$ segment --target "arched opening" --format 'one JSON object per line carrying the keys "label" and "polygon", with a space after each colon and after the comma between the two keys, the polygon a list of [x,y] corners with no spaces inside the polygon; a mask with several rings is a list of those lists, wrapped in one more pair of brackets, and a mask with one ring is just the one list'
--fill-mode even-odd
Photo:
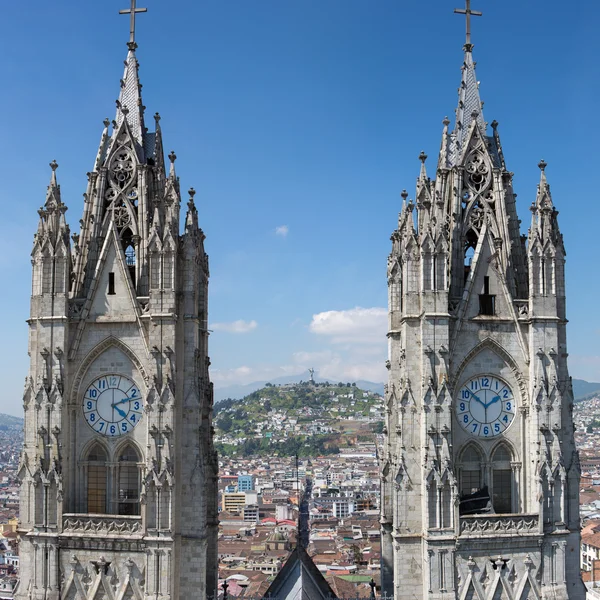
{"label": "arched opening", "polygon": [[461,480],[460,491],[461,495],[466,495],[474,493],[481,488],[481,467],[482,457],[476,446],[470,445],[463,451],[461,459]]}
{"label": "arched opening", "polygon": [[512,461],[512,453],[506,444],[500,444],[493,453],[492,458],[492,501],[495,513],[513,513],[513,476],[511,463]]}
{"label": "arched opening", "polygon": [[92,513],[105,514],[107,511],[107,476],[108,472],[107,465],[107,454],[103,447],[96,443],[87,454],[87,512]]}
{"label": "arched opening", "polygon": [[474,257],[475,251],[478,241],[478,236],[473,229],[469,229],[465,237],[464,242],[464,283],[466,281],[471,269],[472,261]]}
{"label": "arched opening", "polygon": [[122,232],[121,237],[122,246],[125,254],[126,265],[129,271],[133,283],[135,286],[136,278],[136,262],[137,264],[135,245],[134,237],[132,233],[131,229],[127,228]]}
{"label": "arched opening", "polygon": [[459,463],[460,473],[460,500],[459,511],[460,515],[478,514],[489,512],[490,499],[488,489],[483,479],[483,464],[482,455],[478,448],[474,445],[470,443],[462,452]]}
{"label": "arched opening", "polygon": [[117,475],[118,487],[118,514],[123,515],[140,515],[140,491],[141,483],[140,478],[139,457],[137,452],[133,446],[128,445],[119,453],[118,460],[118,471]]}

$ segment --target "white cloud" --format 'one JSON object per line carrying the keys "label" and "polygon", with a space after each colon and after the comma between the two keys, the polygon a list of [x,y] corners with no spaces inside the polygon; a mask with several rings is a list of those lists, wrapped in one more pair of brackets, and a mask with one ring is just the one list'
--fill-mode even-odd
{"label": "white cloud", "polygon": [[247,333],[254,330],[258,327],[258,323],[254,320],[251,321],[237,320],[232,322],[220,322],[211,324],[210,327],[212,330],[219,331],[224,331],[229,333],[240,334]]}
{"label": "white cloud", "polygon": [[345,343],[357,343],[380,344],[385,345],[387,328],[387,309],[378,307],[368,308],[357,307],[349,310],[323,312],[313,315],[309,328],[312,333],[329,337],[332,343],[336,344]]}
{"label": "white cloud", "polygon": [[275,229],[275,233],[277,236],[284,237],[284,238],[288,235],[289,231],[289,227],[286,225],[280,225],[282,226],[277,226]]}

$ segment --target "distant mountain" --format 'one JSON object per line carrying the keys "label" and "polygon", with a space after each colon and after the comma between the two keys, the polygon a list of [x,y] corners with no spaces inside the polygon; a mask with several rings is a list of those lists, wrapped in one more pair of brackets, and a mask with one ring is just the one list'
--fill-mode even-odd
{"label": "distant mountain", "polygon": [[22,430],[24,421],[23,418],[10,415],[2,413],[0,413],[0,430]]}
{"label": "distant mountain", "polygon": [[600,396],[600,383],[588,382],[584,380],[572,379],[573,391],[575,401],[584,399],[585,397],[593,395],[596,393]]}
{"label": "distant mountain", "polygon": [[[270,383],[274,385],[281,384],[299,383],[301,381],[305,382],[310,380],[310,375],[307,371],[296,375],[285,376],[269,380],[259,381],[254,382],[244,385],[233,385],[214,389],[214,401],[217,403],[225,399],[240,399],[245,397],[255,391],[265,387],[266,383]],[[383,394],[384,388],[384,384],[360,380],[349,382],[355,383],[358,388],[381,394]],[[336,384],[340,382],[338,381],[316,377],[313,379],[318,383],[324,383],[328,381],[332,384]]]}

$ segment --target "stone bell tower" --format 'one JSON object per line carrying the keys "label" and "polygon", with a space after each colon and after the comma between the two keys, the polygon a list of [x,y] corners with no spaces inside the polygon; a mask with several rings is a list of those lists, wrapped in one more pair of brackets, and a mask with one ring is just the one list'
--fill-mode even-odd
{"label": "stone bell tower", "polygon": [[29,333],[30,368],[24,391],[25,430],[20,469],[20,534],[21,577],[14,597],[19,599],[74,600],[211,598],[216,592],[217,562],[217,464],[212,442],[212,388],[208,374],[207,290],[209,270],[192,189],[189,193],[184,224],[180,225],[180,183],[175,171],[175,153],[165,166],[160,116],[155,114],[152,133],[146,126],[134,36],[135,15],[140,11],[131,0],[132,29],[114,122],[106,120],[87,186],[80,232],[71,239],[57,178],[55,161],[32,251],[33,276]]}
{"label": "stone bell tower", "polygon": [[505,160],[496,121],[489,127],[484,119],[470,37],[470,17],[475,14],[467,0],[467,35],[454,128],[444,119],[441,146],[433,178],[429,177],[423,152],[414,201],[405,193],[388,263],[389,309],[389,381],[386,391],[387,410],[385,447],[382,459],[382,579],[384,589],[396,599],[577,599],[586,597],[579,573],[579,464],[572,419],[573,394],[567,365],[565,289],[565,252],[543,160],[537,193],[531,205],[531,224],[527,236],[521,236],[511,175]]}

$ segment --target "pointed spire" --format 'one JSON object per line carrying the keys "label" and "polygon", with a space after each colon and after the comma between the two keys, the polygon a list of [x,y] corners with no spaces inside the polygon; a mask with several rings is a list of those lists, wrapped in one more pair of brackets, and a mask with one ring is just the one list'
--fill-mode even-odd
{"label": "pointed spire", "polygon": [[190,198],[188,202],[188,209],[186,215],[185,227],[186,231],[193,231],[198,229],[198,212],[195,206],[194,199],[196,192],[194,188],[190,188],[190,190],[188,191]]}
{"label": "pointed spire", "polygon": [[121,81],[121,88],[119,97],[116,103],[117,107],[116,116],[116,131],[120,126],[125,118],[126,119],[132,135],[139,144],[143,147],[144,137],[146,130],[144,123],[144,107],[142,101],[141,91],[142,87],[139,80],[139,64],[135,52],[135,45],[130,44],[128,53],[125,63],[124,77]]}
{"label": "pointed spire", "polygon": [[103,122],[104,127],[102,132],[97,154],[96,159],[94,163],[94,171],[97,171],[98,169],[103,163],[110,145],[110,137],[108,131],[110,125],[110,121],[107,117]]}
{"label": "pointed spire", "polygon": [[67,247],[69,231],[64,214],[68,208],[62,203],[60,189],[57,180],[56,171],[59,165],[54,159],[49,165],[52,171],[49,185],[48,185],[45,205],[37,211],[40,217],[37,236],[38,241],[41,241],[42,236],[47,236],[53,246],[56,244],[57,239],[61,236],[65,237]]}
{"label": "pointed spire", "polygon": [[159,173],[160,177],[164,178],[166,176],[164,158],[164,151],[162,139],[162,132],[160,124],[161,119],[160,115],[157,111],[154,116],[155,124],[155,131],[154,152],[153,159]]}
{"label": "pointed spire", "polygon": [[485,133],[486,126],[483,115],[483,104],[480,99],[479,88],[475,70],[475,64],[472,53],[470,49],[465,49],[465,57],[462,69],[462,76],[459,91],[459,98],[458,107],[456,113],[456,121],[455,130],[457,147],[458,151],[462,149],[464,140],[472,122],[476,121],[482,133]]}
{"label": "pointed spire", "polygon": [[448,159],[450,148],[449,149],[450,142],[450,138],[448,129],[450,124],[450,121],[446,115],[443,121],[443,130],[440,151],[438,159],[438,169],[447,168],[448,166]]}
{"label": "pointed spire", "polygon": [[427,180],[427,175],[426,168],[425,164],[428,157],[423,150],[420,154],[419,157],[420,162],[421,160],[421,165],[419,178],[422,182],[426,182]]}
{"label": "pointed spire", "polygon": [[177,158],[177,157],[174,151],[171,151],[169,155],[168,156],[170,163],[170,167],[169,176],[170,178],[174,178],[176,177],[175,166],[175,162]]}
{"label": "pointed spire", "polygon": [[543,159],[537,164],[541,172],[536,201],[536,206],[540,209],[547,208],[552,209],[554,208],[551,196],[550,190],[545,171],[547,164]]}
{"label": "pointed spire", "polygon": [[52,171],[49,185],[47,189],[46,201],[45,206],[47,210],[53,210],[61,205],[60,187],[57,182],[56,170],[59,166],[55,159],[49,165]]}

